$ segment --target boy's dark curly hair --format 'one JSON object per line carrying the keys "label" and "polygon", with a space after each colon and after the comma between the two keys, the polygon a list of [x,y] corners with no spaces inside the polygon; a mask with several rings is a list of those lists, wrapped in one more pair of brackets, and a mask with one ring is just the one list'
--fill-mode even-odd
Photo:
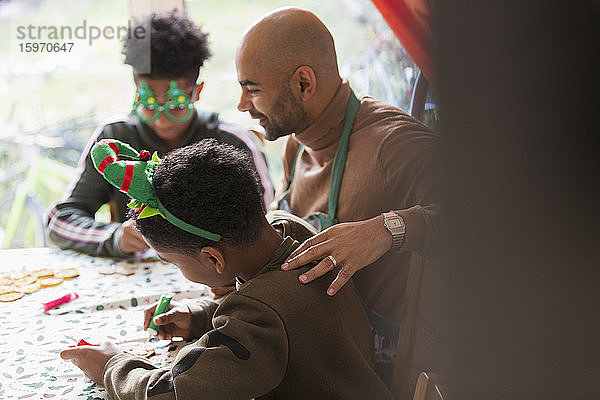
{"label": "boy's dark curly hair", "polygon": [[222,236],[221,242],[214,242],[181,230],[159,215],[136,220],[136,224],[141,233],[152,242],[159,251],[177,252],[194,256],[205,246],[218,246],[223,242],[239,247],[244,247],[257,240],[264,214],[258,176],[250,157],[244,152],[228,144],[219,143],[214,139],[206,139],[194,144],[170,151],[156,168],[153,179],[153,185],[157,196],[171,213],[186,222]]}
{"label": "boy's dark curly hair", "polygon": [[[208,34],[203,32],[190,20],[183,14],[174,11],[170,13],[154,14],[136,22],[133,26],[140,26],[150,29],[150,55],[148,51],[148,41],[137,39],[134,34],[124,36],[122,54],[126,55],[124,63],[132,66],[135,74],[155,79],[160,78],[170,79],[185,77],[196,80],[199,73],[199,69],[211,55],[207,40]],[[150,73],[146,72],[149,65]]]}

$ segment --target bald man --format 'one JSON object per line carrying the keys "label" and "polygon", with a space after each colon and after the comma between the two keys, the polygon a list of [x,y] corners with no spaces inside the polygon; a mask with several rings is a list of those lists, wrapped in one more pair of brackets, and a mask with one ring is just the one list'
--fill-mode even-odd
{"label": "bald man", "polygon": [[323,23],[311,12],[296,8],[283,8],[267,14],[246,31],[236,52],[236,69],[242,93],[238,109],[247,112],[263,126],[268,141],[287,136],[283,155],[284,185],[278,193],[276,207],[286,209],[314,223],[321,233],[305,242],[281,268],[290,269],[315,260],[321,260],[315,268],[300,276],[301,283],[307,283],[334,268],[339,268],[338,276],[326,292],[332,296],[351,277],[362,299],[376,334],[376,368],[381,377],[390,385],[398,398],[407,398],[414,383],[409,378],[411,363],[411,341],[418,284],[418,270],[432,249],[437,191],[436,171],[438,139],[428,128],[398,108],[380,103],[369,97],[356,97],[349,84],[340,78],[333,38]]}

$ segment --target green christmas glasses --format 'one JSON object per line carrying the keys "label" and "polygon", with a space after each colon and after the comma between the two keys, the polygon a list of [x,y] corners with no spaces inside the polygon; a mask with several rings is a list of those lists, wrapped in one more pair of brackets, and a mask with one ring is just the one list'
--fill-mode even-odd
{"label": "green christmas glasses", "polygon": [[193,103],[188,95],[178,88],[176,81],[171,81],[169,90],[166,95],[166,102],[162,104],[158,103],[156,98],[148,86],[146,82],[141,82],[138,90],[136,94],[136,98],[133,104],[133,111],[140,120],[146,123],[154,121],[160,117],[161,113],[165,113],[167,117],[173,121],[182,122],[189,120],[192,114],[193,108]]}

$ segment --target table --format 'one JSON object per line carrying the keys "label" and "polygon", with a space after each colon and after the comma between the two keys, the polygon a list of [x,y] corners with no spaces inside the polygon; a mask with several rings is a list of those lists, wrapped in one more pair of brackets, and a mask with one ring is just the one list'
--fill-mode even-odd
{"label": "table", "polygon": [[[91,343],[100,343],[107,339],[123,344],[143,342],[148,338],[142,328],[143,310],[159,298],[162,293],[176,292],[174,299],[197,298],[210,295],[207,287],[187,280],[174,265],[166,265],[158,260],[119,260],[93,257],[69,251],[43,248],[0,251],[0,271],[49,269],[78,268],[80,275],[53,287],[43,288],[12,302],[0,303],[0,399],[81,399],[92,400],[109,398],[104,389],[96,385],[71,363],[59,358],[59,351],[83,339]],[[155,338],[152,342],[156,354],[148,359],[157,366],[169,365],[176,353],[186,342],[159,341]],[[78,293],[79,298],[46,313],[42,310],[42,304],[72,292]],[[114,275],[103,275],[98,272],[110,267],[126,266],[134,272],[132,276]]]}

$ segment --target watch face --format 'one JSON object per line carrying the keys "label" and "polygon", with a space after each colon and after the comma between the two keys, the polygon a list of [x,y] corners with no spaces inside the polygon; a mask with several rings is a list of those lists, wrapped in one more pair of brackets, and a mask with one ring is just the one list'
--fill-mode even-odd
{"label": "watch face", "polygon": [[392,219],[388,221],[390,228],[396,228],[400,227],[400,223],[398,219]]}

